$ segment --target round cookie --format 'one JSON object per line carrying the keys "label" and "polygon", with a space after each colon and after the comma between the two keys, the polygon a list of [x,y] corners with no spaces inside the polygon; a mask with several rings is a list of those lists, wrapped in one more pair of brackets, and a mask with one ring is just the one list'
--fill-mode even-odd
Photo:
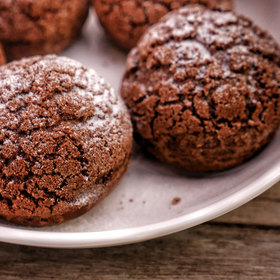
{"label": "round cookie", "polygon": [[135,49],[129,54],[122,86],[122,95],[130,111],[135,130],[135,140],[162,161],[177,165],[192,171],[210,171],[227,169],[243,162],[252,156],[271,140],[279,126],[280,114],[280,47],[271,36],[256,26],[248,19],[231,12],[212,11],[198,5],[183,8],[164,17],[161,22],[153,26],[142,38]]}
{"label": "round cookie", "polygon": [[216,8],[227,10],[232,9],[232,0],[171,0],[118,0],[92,0],[97,14],[101,23],[109,37],[120,47],[125,50],[129,50],[134,47],[139,39],[149,26],[159,21],[160,18],[169,12],[191,3],[199,3],[204,5],[211,9]]}
{"label": "round cookie", "polygon": [[3,49],[2,44],[0,44],[0,65],[5,64],[6,61]]}
{"label": "round cookie", "polygon": [[87,211],[105,197],[117,183],[125,172],[129,162],[132,148],[132,128],[129,114],[123,101],[115,93],[109,85],[93,71],[70,59],[51,55],[42,57],[38,56],[24,59],[0,67],[0,169],[0,216],[9,221],[23,225],[40,226],[58,224],[78,216]]}
{"label": "round cookie", "polygon": [[21,57],[39,54],[58,53],[71,44],[71,43],[79,34],[86,18],[88,14],[89,6],[89,0],[64,0],[60,1],[52,0],[37,1],[29,0],[16,0],[12,1],[0,0],[0,40],[3,44],[6,56],[8,61],[21,58]]}

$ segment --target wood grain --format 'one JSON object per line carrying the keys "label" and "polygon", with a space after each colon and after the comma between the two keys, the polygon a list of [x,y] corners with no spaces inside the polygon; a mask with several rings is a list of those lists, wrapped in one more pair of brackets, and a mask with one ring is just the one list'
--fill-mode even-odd
{"label": "wood grain", "polygon": [[280,183],[276,184],[276,185],[260,196],[252,201],[234,211],[219,218],[214,221],[216,222],[240,224],[260,225],[273,226],[280,226]]}
{"label": "wood grain", "polygon": [[280,231],[276,229],[267,229],[255,227],[243,227],[232,225],[219,225],[207,224],[163,238],[142,243],[120,247],[99,249],[66,250],[44,249],[2,244],[0,248],[0,279],[6,280],[31,279],[76,279],[83,280],[98,279],[102,280],[127,279],[165,279],[218,280],[222,279],[233,280],[241,279],[248,280],[264,279],[269,280],[280,280],[280,274]]}

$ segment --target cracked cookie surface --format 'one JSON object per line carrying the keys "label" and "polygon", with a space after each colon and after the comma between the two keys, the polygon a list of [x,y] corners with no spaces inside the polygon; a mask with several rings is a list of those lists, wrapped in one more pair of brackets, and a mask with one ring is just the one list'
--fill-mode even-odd
{"label": "cracked cookie surface", "polygon": [[275,40],[245,17],[239,16],[232,12],[210,11],[197,4],[172,13],[151,28],[142,38],[135,49],[129,54],[122,86],[122,95],[130,111],[135,131],[135,140],[162,161],[174,164],[192,171],[210,171],[227,169],[243,162],[251,157],[272,139],[279,125],[280,111],[280,48]]}
{"label": "cracked cookie surface", "polygon": [[18,61],[0,67],[0,170],[0,216],[9,221],[25,225],[40,226],[57,224],[75,217],[87,211],[109,193],[124,173],[129,162],[132,144],[132,129],[129,114],[121,98],[117,96],[110,86],[92,70],[87,69],[77,62],[66,58],[48,55],[44,57],[39,56]]}
{"label": "cracked cookie surface", "polygon": [[125,50],[129,50],[134,47],[139,39],[148,27],[159,21],[160,18],[171,11],[182,7],[185,5],[193,3],[199,3],[204,5],[211,9],[218,8],[225,10],[232,9],[232,0],[164,0],[92,0],[97,14],[101,23],[109,37],[118,45]]}
{"label": "cracked cookie surface", "polygon": [[35,1],[31,0],[0,0],[0,40],[3,44],[7,59],[9,60],[18,59],[25,56],[29,56],[39,54],[58,53],[68,46],[78,35],[87,16],[89,7],[89,0],[62,0],[58,1],[54,0]]}

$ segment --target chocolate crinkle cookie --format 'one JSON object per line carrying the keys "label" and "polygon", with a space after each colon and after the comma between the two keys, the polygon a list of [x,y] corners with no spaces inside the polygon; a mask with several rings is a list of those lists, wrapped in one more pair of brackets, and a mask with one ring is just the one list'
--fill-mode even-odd
{"label": "chocolate crinkle cookie", "polygon": [[5,64],[5,60],[6,61],[3,49],[2,45],[0,43],[0,65]]}
{"label": "chocolate crinkle cookie", "polygon": [[160,18],[171,11],[182,7],[185,5],[193,3],[200,3],[211,9],[218,8],[218,9],[227,10],[232,9],[232,0],[124,0],[92,0],[97,14],[101,23],[109,37],[120,47],[125,50],[129,50],[134,47],[139,39],[149,26],[159,21]]}
{"label": "chocolate crinkle cookie", "polygon": [[159,23],[153,26],[142,38],[137,47],[131,51],[127,61],[126,71],[122,86],[122,94],[130,111],[135,129],[135,140],[162,161],[177,165],[192,171],[210,171],[227,169],[243,162],[257,152],[273,138],[279,125],[280,117],[280,47],[271,36],[256,26],[248,19],[231,12],[212,11],[198,5],[193,5],[169,14]]}
{"label": "chocolate crinkle cookie", "polygon": [[93,71],[70,59],[53,56],[37,56],[10,63],[0,67],[0,170],[0,216],[6,220],[25,225],[40,226],[58,224],[78,216],[87,211],[108,194],[117,183],[126,170],[130,159],[132,144],[132,129],[129,114],[121,98],[117,96],[109,85]]}
{"label": "chocolate crinkle cookie", "polygon": [[45,0],[41,1],[27,0],[0,0],[0,40],[3,44],[8,61],[28,56],[39,54],[58,53],[68,46],[79,34],[86,18],[88,14],[89,6],[89,0]]}

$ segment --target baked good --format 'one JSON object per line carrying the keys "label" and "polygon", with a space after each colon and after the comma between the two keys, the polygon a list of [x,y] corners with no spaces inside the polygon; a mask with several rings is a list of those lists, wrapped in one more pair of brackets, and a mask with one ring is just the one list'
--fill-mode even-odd
{"label": "baked good", "polygon": [[87,16],[89,8],[89,0],[62,0],[58,1],[54,0],[35,1],[31,0],[16,0],[12,1],[0,0],[0,40],[3,44],[7,59],[10,60],[18,59],[25,56],[29,56],[39,54],[58,53],[68,46],[79,34],[83,24]]}
{"label": "baked good", "polygon": [[227,10],[232,8],[232,0],[154,0],[92,0],[97,14],[101,23],[109,37],[120,47],[125,50],[129,50],[134,47],[139,39],[149,26],[159,21],[160,18],[169,12],[191,3],[199,3],[211,8],[218,8]]}
{"label": "baked good", "polygon": [[78,216],[87,211],[107,195],[117,183],[126,170],[130,157],[132,145],[132,128],[128,112],[121,98],[117,96],[110,86],[92,70],[89,70],[71,59],[50,55],[27,58],[0,67],[0,134],[0,216],[9,221],[23,225],[40,226],[58,224]]}
{"label": "baked good", "polygon": [[135,139],[144,147],[162,161],[174,164],[192,171],[209,171],[226,169],[239,164],[250,158],[270,141],[275,134],[279,125],[280,113],[280,48],[276,41],[267,33],[255,25],[248,19],[233,12],[210,11],[199,5],[195,5],[183,8],[166,16],[161,22],[153,26],[142,38],[135,49],[129,54],[122,86],[122,94],[130,111],[135,130]]}
{"label": "baked good", "polygon": [[5,57],[3,49],[2,44],[0,44],[0,65],[5,64]]}

